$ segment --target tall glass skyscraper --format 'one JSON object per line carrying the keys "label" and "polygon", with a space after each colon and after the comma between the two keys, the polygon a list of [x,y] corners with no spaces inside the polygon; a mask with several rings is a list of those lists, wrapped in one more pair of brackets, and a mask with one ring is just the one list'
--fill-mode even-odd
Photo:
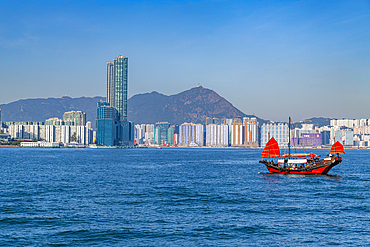
{"label": "tall glass skyscraper", "polygon": [[128,58],[121,55],[114,59],[114,69],[115,77],[114,96],[115,94],[114,101],[114,106],[116,109],[118,113],[118,119],[116,120],[123,121],[127,121],[127,95],[128,73]]}
{"label": "tall glass skyscraper", "polygon": [[114,63],[112,62],[107,62],[107,96],[106,101],[109,103],[111,107],[114,107],[115,103],[114,99],[115,95],[114,91],[115,87],[115,78],[114,67]]}
{"label": "tall glass skyscraper", "polygon": [[128,58],[120,55],[111,62],[107,62],[107,102],[98,102],[97,127],[97,144],[102,145],[133,146],[134,140],[134,123],[127,121],[127,107],[128,73]]}

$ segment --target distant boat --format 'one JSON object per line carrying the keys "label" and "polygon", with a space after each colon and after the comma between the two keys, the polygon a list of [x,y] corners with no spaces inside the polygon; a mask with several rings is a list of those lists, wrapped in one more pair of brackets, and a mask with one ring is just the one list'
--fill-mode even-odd
{"label": "distant boat", "polygon": [[[337,141],[331,148],[330,153],[327,157],[323,158],[318,158],[321,156],[312,153],[308,153],[290,154],[290,123],[291,119],[289,117],[289,142],[288,146],[289,153],[281,156],[279,146],[277,142],[273,137],[269,140],[264,149],[262,153],[262,158],[270,158],[267,160],[264,159],[258,162],[265,165],[270,173],[276,173],[299,174],[326,174],[335,166],[342,162],[342,157],[338,156],[340,152],[345,154],[344,149],[342,144]],[[271,158],[278,158],[277,162],[272,160]]]}

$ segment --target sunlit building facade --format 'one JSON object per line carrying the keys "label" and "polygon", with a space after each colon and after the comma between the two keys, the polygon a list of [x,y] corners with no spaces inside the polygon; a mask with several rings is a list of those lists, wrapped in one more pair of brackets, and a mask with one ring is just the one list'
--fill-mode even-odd
{"label": "sunlit building facade", "polygon": [[249,147],[257,147],[259,146],[258,139],[258,123],[256,118],[249,118],[245,117],[243,118],[244,132],[244,146]]}
{"label": "sunlit building facade", "polygon": [[202,124],[185,123],[179,126],[179,144],[177,145],[185,147],[188,146],[194,146],[192,147],[199,146],[204,146],[204,128]]}
{"label": "sunlit building facade", "polygon": [[115,75],[114,96],[115,94],[114,101],[114,106],[117,110],[118,116],[117,120],[122,121],[127,121],[127,101],[128,67],[128,58],[123,56],[117,56],[119,57],[114,59],[114,71]]}
{"label": "sunlit building facade", "polygon": [[227,147],[229,144],[229,126],[227,125],[221,124],[210,124],[206,126],[206,146],[211,147]]}
{"label": "sunlit building facade", "polygon": [[110,106],[114,107],[115,103],[114,96],[115,98],[115,77],[114,62],[107,62],[107,97],[106,99],[109,104],[110,102]]}
{"label": "sunlit building facade", "polygon": [[97,116],[96,125],[97,129],[96,136],[96,144],[101,145],[114,145],[114,136],[115,116],[115,112],[116,112],[115,108],[110,106],[111,105],[107,102],[98,102],[97,111]]}
{"label": "sunlit building facade", "polygon": [[278,143],[280,147],[286,147],[288,146],[289,132],[288,124],[286,123],[277,123],[279,124],[274,123],[270,123],[268,124],[263,124],[261,127],[261,146],[264,147],[270,138],[273,137]]}

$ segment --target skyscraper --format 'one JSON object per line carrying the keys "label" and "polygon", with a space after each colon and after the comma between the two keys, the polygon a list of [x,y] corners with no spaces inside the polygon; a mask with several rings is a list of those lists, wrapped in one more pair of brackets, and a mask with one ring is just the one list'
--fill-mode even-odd
{"label": "skyscraper", "polygon": [[[128,58],[124,56],[120,55],[111,62],[107,62],[107,102],[102,102],[98,104],[97,127],[97,144],[104,145],[133,146],[134,141],[134,123],[127,121],[127,112],[128,68]],[[114,129],[110,132],[111,121]],[[104,114],[107,109],[113,109],[109,110],[109,114]],[[111,139],[107,137],[111,135]],[[111,115],[113,112],[114,116]]]}
{"label": "skyscraper", "polygon": [[128,73],[128,58],[121,55],[114,59],[115,86],[114,84],[114,106],[116,109],[118,113],[118,119],[116,120],[123,121],[127,121],[127,95]]}
{"label": "skyscraper", "polygon": [[111,107],[114,107],[114,103],[115,103],[114,99],[115,95],[114,91],[115,87],[115,78],[114,67],[114,63],[112,62],[107,62],[107,96],[106,101],[109,103]]}

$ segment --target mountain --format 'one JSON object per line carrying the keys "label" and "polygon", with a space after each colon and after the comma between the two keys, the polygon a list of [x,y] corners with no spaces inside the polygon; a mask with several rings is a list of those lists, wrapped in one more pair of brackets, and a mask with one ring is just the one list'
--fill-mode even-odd
{"label": "mountain", "polygon": [[[142,124],[155,123],[160,121],[175,124],[181,124],[185,122],[201,122],[206,118],[234,118],[247,116],[248,117],[253,117],[255,116],[245,114],[233,106],[232,104],[212,90],[201,87],[196,87],[175,95],[166,96],[157,92],[133,95],[128,101],[128,119],[133,122]],[[2,121],[12,121],[16,122],[25,121],[33,121],[44,122],[46,119],[54,117],[62,118],[64,112],[73,110],[86,112],[87,121],[91,121],[94,129],[96,122],[97,102],[106,100],[104,97],[87,97],[73,98],[65,96],[61,98],[31,99],[24,99],[9,103],[0,105],[2,112]],[[261,123],[266,121],[258,118],[257,118]]]}
{"label": "mountain", "polygon": [[[159,121],[168,122],[172,124],[181,124],[185,122],[200,122],[208,117],[225,118],[234,118],[248,116],[233,106],[232,104],[212,90],[199,86],[175,95],[167,96],[156,92],[134,95],[128,101],[128,119],[136,123],[155,123]],[[249,117],[253,117],[250,114]]]}
{"label": "mountain", "polygon": [[100,100],[105,100],[105,97],[87,97],[73,98],[66,96],[60,98],[32,99],[24,99],[9,103],[0,105],[2,116],[2,121],[12,121],[16,122],[23,121],[31,121],[44,122],[46,119],[54,117],[62,118],[64,112],[69,111],[81,111],[86,112],[87,121],[91,121],[93,128],[95,128],[95,124],[97,104]]}

